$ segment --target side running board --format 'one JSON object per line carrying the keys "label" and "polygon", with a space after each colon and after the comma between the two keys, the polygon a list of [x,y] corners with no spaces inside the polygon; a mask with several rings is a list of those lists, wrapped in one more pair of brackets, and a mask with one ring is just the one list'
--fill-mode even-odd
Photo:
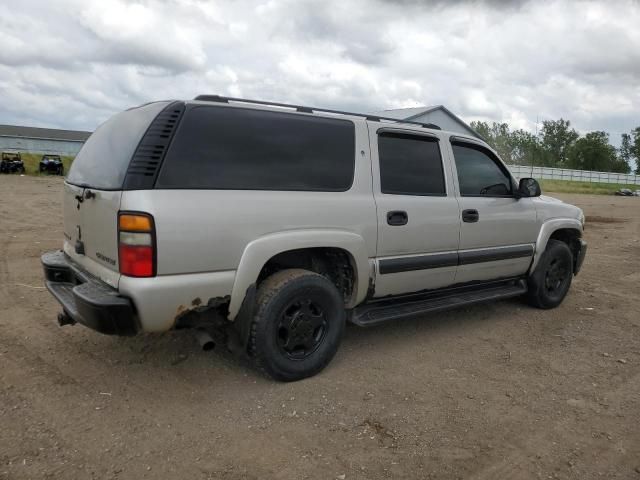
{"label": "side running board", "polygon": [[447,291],[428,293],[418,299],[411,300],[406,297],[377,301],[359,306],[354,309],[351,322],[359,326],[366,327],[378,325],[385,322],[423,315],[429,313],[483,302],[499,300],[523,295],[527,290],[525,280],[516,280],[496,284],[492,283],[484,286],[479,286],[451,289]]}

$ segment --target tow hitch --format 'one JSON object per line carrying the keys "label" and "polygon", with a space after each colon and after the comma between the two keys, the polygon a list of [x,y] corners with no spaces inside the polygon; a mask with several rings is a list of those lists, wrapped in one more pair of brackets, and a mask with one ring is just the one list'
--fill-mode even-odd
{"label": "tow hitch", "polygon": [[66,312],[62,312],[57,314],[57,321],[60,327],[67,325],[75,325],[76,321],[71,318]]}

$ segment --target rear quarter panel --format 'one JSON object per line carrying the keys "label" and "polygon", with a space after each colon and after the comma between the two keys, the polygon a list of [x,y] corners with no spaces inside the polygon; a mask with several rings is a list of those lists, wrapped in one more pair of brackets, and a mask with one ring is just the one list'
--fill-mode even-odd
{"label": "rear quarter panel", "polygon": [[[352,188],[345,192],[226,190],[192,190],[176,189],[125,191],[122,196],[121,209],[146,212],[153,215],[156,227],[157,245],[157,273],[159,277],[201,273],[224,272],[236,273],[249,244],[261,238],[278,234],[276,243],[272,236],[268,243],[273,252],[261,248],[262,255],[252,257],[251,274],[241,275],[234,279],[234,286],[226,294],[243,297],[247,287],[258,278],[253,276],[274,254],[300,247],[300,232],[321,231],[352,234],[361,239],[357,258],[374,258],[376,250],[377,222],[371,184],[371,167],[365,122],[355,122],[356,132],[355,170]],[[328,246],[323,235],[317,234],[315,241],[309,241],[309,235],[305,235],[305,246]],[[173,311],[178,307],[167,300],[166,309]],[[243,298],[231,298],[232,305],[239,305]],[[360,273],[367,285],[369,272]]]}

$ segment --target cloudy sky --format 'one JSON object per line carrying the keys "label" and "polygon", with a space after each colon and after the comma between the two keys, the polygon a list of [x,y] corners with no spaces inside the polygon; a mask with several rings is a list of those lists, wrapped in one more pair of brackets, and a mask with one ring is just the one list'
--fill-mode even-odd
{"label": "cloudy sky", "polygon": [[199,0],[125,1],[121,0],[3,0],[0,7],[0,123],[92,130],[114,112],[152,100],[171,98],[191,98],[202,92],[361,111],[424,105],[443,104],[466,120],[508,121],[513,127],[535,131],[536,119],[569,118],[580,132],[598,129],[610,131],[615,144],[620,133],[640,125],[640,4],[637,0],[588,2],[532,1],[307,0],[205,1]]}

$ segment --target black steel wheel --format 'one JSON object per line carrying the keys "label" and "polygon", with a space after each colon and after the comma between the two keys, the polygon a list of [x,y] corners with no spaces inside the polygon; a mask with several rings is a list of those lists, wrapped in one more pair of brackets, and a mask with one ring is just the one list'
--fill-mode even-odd
{"label": "black steel wheel", "polygon": [[560,304],[564,299],[569,290],[573,275],[573,255],[568,245],[564,242],[552,239],[548,241],[547,247],[534,272],[528,279],[528,288],[527,299],[530,304],[539,308],[547,309],[554,308]]}
{"label": "black steel wheel", "polygon": [[286,381],[295,381],[317,374],[329,363],[337,351],[344,331],[346,314],[342,297],[334,285],[326,278],[316,273],[300,269],[291,269],[278,272],[266,279],[258,288],[256,311],[250,334],[249,352],[258,367],[277,380]]}
{"label": "black steel wheel", "polygon": [[291,359],[298,360],[306,358],[317,350],[321,344],[328,329],[327,319],[322,307],[302,293],[290,303],[281,314],[277,327],[277,343],[281,353]]}

